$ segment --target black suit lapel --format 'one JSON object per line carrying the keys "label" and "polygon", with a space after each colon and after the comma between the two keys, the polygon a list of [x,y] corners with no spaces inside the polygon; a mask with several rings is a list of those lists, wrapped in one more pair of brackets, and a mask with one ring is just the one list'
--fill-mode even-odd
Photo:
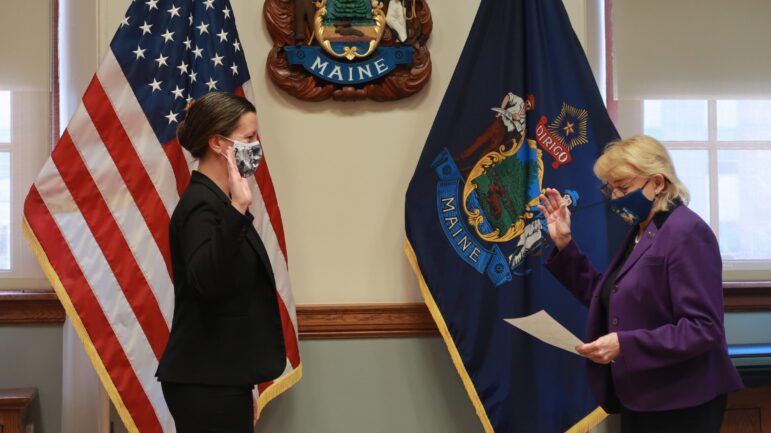
{"label": "black suit lapel", "polygon": [[267,271],[270,278],[270,280],[274,287],[276,286],[271,264],[265,248],[260,238],[257,234],[255,229],[252,227],[249,229],[247,229],[246,239],[250,245],[257,254]]}
{"label": "black suit lapel", "polygon": [[[606,279],[610,277],[613,272],[619,264],[619,263],[625,256],[625,251],[627,248],[628,243],[632,241],[632,239],[635,235],[636,230],[632,229],[627,234],[624,239],[622,243],[623,248],[618,251],[612,259],[602,277],[597,287],[604,287]],[[596,292],[598,297],[602,290],[600,292]]]}
{"label": "black suit lapel", "polygon": [[658,229],[654,223],[650,223],[646,229],[644,235],[639,240],[639,242],[632,251],[618,274],[617,279],[619,279],[635,264],[654,243],[654,239],[657,233]]}

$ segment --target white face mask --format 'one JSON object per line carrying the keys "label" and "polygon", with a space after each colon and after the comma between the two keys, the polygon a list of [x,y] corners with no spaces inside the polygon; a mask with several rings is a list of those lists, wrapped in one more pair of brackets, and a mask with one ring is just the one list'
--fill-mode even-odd
{"label": "white face mask", "polygon": [[227,137],[222,137],[234,143],[234,153],[237,167],[241,176],[245,178],[250,176],[255,173],[262,158],[262,151],[261,144],[259,140],[249,143],[245,143],[234,140]]}

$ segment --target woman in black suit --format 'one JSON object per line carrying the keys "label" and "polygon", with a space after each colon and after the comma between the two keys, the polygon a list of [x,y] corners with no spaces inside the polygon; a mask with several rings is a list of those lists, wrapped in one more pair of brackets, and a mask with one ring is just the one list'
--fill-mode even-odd
{"label": "woman in black suit", "polygon": [[278,377],[285,369],[286,357],[274,279],[266,251],[252,224],[253,218],[248,209],[253,197],[245,176],[256,167],[258,147],[256,109],[246,99],[223,92],[211,92],[189,105],[185,119],[177,128],[178,142],[199,160],[199,165],[173,213],[170,223],[170,248],[175,291],[175,308],[169,340],[156,374],[162,385],[164,396],[179,433],[251,433],[256,415],[256,404],[252,396],[254,385]]}

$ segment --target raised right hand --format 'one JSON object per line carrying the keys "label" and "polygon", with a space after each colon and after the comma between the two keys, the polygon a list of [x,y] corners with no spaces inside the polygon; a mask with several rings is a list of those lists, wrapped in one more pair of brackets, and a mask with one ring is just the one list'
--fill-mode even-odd
{"label": "raised right hand", "polygon": [[552,188],[546,188],[540,196],[541,204],[538,205],[538,209],[543,213],[546,220],[549,233],[551,238],[558,250],[562,250],[572,239],[571,230],[570,212],[567,205],[557,190]]}
{"label": "raised right hand", "polygon": [[228,170],[228,184],[230,192],[231,203],[240,213],[245,214],[252,201],[252,194],[247,179],[241,177],[237,167],[233,146],[227,146],[224,151],[224,156],[227,162]]}

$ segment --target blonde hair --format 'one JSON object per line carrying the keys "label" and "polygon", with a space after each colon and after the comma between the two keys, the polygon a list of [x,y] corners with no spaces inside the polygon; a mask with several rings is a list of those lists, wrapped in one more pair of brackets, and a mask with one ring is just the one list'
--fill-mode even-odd
{"label": "blonde hair", "polygon": [[664,146],[655,138],[645,135],[638,135],[627,139],[614,141],[608,144],[601,155],[594,164],[594,172],[597,177],[604,182],[624,179],[634,177],[650,177],[656,174],[662,174],[666,180],[664,187],[654,200],[653,211],[657,212],[670,210],[678,200],[685,204],[689,202],[689,194],[687,189],[677,176],[671,157]]}

